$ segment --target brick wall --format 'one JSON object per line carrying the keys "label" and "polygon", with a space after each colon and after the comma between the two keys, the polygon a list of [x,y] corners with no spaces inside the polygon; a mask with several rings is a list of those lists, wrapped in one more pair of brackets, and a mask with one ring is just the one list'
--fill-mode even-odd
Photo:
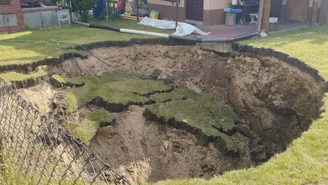
{"label": "brick wall", "polygon": [[44,3],[45,5],[52,4],[52,1],[50,0],[20,0],[22,4],[27,4],[29,2],[35,2]]}
{"label": "brick wall", "polygon": [[45,8],[26,8],[22,9],[23,13],[26,13],[39,12],[42,10],[42,12],[47,11],[57,11],[58,9],[57,7],[53,8],[54,7],[49,7]]}
{"label": "brick wall", "polygon": [[16,14],[18,20],[18,24],[17,26],[5,27],[0,27],[0,32],[7,32],[16,31],[20,30],[25,29],[25,24],[22,9],[21,11],[21,7],[20,0],[11,0],[11,4],[9,5],[1,5],[0,8],[0,14]]}

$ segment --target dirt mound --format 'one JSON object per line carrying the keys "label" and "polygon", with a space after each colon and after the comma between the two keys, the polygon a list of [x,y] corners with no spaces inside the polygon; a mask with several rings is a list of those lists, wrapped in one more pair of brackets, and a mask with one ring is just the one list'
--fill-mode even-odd
{"label": "dirt mound", "polygon": [[57,91],[52,88],[51,85],[50,85],[46,83],[42,83],[36,86],[25,89],[22,89],[18,90],[18,94],[24,99],[29,101],[33,106],[39,110],[44,113],[47,113],[51,111],[51,110],[50,106],[56,93]]}

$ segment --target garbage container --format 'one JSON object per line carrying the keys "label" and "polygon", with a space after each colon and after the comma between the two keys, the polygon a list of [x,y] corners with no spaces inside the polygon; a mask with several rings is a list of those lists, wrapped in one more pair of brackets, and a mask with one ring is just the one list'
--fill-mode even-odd
{"label": "garbage container", "polygon": [[226,13],[226,17],[225,22],[226,25],[231,26],[236,25],[236,14],[230,13]]}
{"label": "garbage container", "polygon": [[242,12],[242,9],[235,9],[231,8],[227,8],[223,10],[226,12],[226,16],[225,23],[226,25],[231,26],[236,25],[236,20],[237,14]]}
{"label": "garbage container", "polygon": [[270,31],[274,31],[278,30],[278,17],[270,17],[269,19],[270,27]]}

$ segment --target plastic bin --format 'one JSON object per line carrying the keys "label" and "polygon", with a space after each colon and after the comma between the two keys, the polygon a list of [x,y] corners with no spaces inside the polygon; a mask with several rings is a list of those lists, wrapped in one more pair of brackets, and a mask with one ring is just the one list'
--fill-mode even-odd
{"label": "plastic bin", "polygon": [[236,24],[236,14],[232,13],[226,13],[226,17],[225,24],[229,26],[237,25]]}
{"label": "plastic bin", "polygon": [[269,19],[270,27],[270,31],[274,31],[278,30],[278,18],[276,17],[270,17]]}

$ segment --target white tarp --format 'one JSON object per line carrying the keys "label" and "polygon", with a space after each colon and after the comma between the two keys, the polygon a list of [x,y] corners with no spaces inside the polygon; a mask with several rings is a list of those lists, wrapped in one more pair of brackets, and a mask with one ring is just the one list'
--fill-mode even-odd
{"label": "white tarp", "polygon": [[[139,24],[156,28],[163,29],[170,29],[174,30],[176,25],[176,22],[174,21],[161,20],[153,19],[146,17],[144,17],[139,23]],[[204,32],[199,29],[196,27],[187,23],[178,22],[178,25],[175,33],[173,33],[173,35],[182,36],[190,35],[192,33],[196,33],[202,35],[207,35],[211,34],[208,32]]]}

